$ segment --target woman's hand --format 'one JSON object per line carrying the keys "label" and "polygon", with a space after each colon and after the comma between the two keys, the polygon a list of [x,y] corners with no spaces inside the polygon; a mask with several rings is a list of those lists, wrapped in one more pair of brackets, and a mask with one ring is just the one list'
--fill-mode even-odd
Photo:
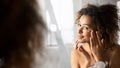
{"label": "woman's hand", "polygon": [[[83,60],[81,64],[81,68],[88,68],[89,65],[90,67],[91,62],[91,58],[89,54],[89,53],[82,47],[86,45],[81,46],[83,45],[80,46],[78,47],[79,51],[80,51],[83,58],[82,57]],[[80,61],[81,61],[81,60],[80,59]]]}
{"label": "woman's hand", "polygon": [[97,61],[105,61],[103,54],[104,56],[105,52],[104,54],[105,51],[105,47],[104,49],[105,45],[104,39],[101,39],[100,37],[100,33],[96,32],[98,31],[95,32],[91,31],[90,45],[91,52],[96,62]]}
{"label": "woman's hand", "polygon": [[83,46],[78,46],[79,42],[78,39],[75,43],[75,45],[71,53],[71,62],[72,68],[87,68],[90,64],[91,59],[89,53],[88,55],[87,51],[84,50]]}
{"label": "woman's hand", "polygon": [[79,63],[80,57],[79,52],[77,48],[79,48],[75,45],[79,45],[75,42],[74,48],[72,49],[71,56],[71,68],[80,68],[80,64]]}

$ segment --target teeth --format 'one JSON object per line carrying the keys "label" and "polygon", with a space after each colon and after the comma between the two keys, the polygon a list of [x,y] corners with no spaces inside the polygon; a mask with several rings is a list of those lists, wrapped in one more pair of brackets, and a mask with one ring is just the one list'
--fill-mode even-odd
{"label": "teeth", "polygon": [[78,43],[78,47],[85,45],[87,43]]}

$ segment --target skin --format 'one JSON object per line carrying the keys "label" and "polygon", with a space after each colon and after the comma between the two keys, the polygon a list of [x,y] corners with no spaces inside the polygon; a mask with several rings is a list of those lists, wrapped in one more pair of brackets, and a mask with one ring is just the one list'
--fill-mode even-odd
{"label": "skin", "polygon": [[[110,55],[110,64],[112,68],[119,68],[120,63],[119,63],[120,61],[118,57],[120,57],[120,54],[116,54],[116,53],[120,53],[120,47],[113,48],[113,50],[107,50],[107,52],[104,48],[105,45],[111,45],[107,43],[104,41],[105,40],[100,38],[101,36],[99,32],[100,31],[95,31],[95,29],[92,18],[90,16],[86,15],[82,15],[79,21],[78,25],[77,34],[77,38],[74,45],[75,45],[71,53],[71,67],[74,68],[86,68],[92,65],[94,65],[94,63],[98,61],[103,61],[104,63],[105,59],[104,57]],[[83,43],[81,44],[78,43]]]}

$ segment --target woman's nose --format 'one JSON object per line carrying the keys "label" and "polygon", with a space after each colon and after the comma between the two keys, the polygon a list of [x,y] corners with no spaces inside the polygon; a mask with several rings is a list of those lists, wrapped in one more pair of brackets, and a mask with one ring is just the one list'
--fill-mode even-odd
{"label": "woman's nose", "polygon": [[77,32],[80,34],[84,32],[83,31],[81,27],[79,27]]}

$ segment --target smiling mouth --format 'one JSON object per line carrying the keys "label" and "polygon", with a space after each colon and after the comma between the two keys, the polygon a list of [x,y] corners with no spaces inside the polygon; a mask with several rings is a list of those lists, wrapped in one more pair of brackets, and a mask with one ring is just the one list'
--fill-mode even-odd
{"label": "smiling mouth", "polygon": [[78,46],[82,46],[86,43],[81,42],[81,44],[79,41]]}
{"label": "smiling mouth", "polygon": [[84,37],[82,36],[78,36],[78,39],[82,39]]}

